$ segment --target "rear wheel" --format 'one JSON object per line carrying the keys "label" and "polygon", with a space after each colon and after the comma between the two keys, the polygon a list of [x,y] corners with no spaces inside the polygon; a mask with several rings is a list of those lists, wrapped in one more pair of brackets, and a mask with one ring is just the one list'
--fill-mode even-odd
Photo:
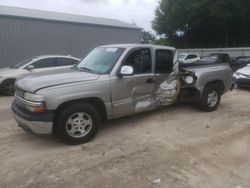
{"label": "rear wheel", "polygon": [[4,81],[3,81],[1,85],[1,92],[3,95],[12,96],[14,95],[15,89],[15,79],[9,79]]}
{"label": "rear wheel", "polygon": [[99,114],[95,107],[90,104],[86,103],[83,103],[79,104],[75,104],[71,106],[69,106],[62,110],[59,114],[56,121],[56,125],[57,135],[62,138],[63,141],[69,144],[78,144],[85,143],[91,140],[97,133],[99,129],[100,125],[100,121],[101,119]]}
{"label": "rear wheel", "polygon": [[204,89],[202,97],[200,102],[200,106],[201,110],[208,112],[210,112],[216,110],[220,102],[221,96],[220,90],[219,89],[217,85],[213,84],[209,85]]}

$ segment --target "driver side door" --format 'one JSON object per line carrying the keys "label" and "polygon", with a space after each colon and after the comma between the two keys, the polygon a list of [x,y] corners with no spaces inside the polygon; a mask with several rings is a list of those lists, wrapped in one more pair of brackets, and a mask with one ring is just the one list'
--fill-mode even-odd
{"label": "driver side door", "polygon": [[151,48],[137,48],[130,51],[125,59],[122,64],[133,67],[134,71],[134,75],[130,76],[126,76],[120,77],[117,76],[111,79],[111,86],[112,102],[113,116],[114,118],[149,110],[154,108],[155,106],[152,100],[153,98],[153,94],[155,82],[155,78],[152,67],[153,67],[152,63]]}

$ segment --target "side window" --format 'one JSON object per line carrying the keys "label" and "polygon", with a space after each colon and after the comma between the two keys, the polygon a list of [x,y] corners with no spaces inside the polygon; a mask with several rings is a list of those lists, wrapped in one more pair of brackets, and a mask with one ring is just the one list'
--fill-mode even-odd
{"label": "side window", "polygon": [[143,49],[136,50],[131,53],[126,59],[123,65],[128,65],[133,67],[134,69],[134,74],[140,74],[151,73],[152,71],[152,65],[151,56],[151,52],[149,48],[141,48]]}
{"label": "side window", "polygon": [[198,56],[194,55],[190,54],[192,55],[188,55],[186,59],[191,59],[198,58],[196,57]]}
{"label": "side window", "polygon": [[75,59],[71,59],[71,60],[73,64],[71,65],[75,65],[80,63],[80,61]]}
{"label": "side window", "polygon": [[45,58],[47,59],[42,59],[37,61],[32,64],[34,67],[35,68],[42,68],[55,67],[56,65],[55,58]]}
{"label": "side window", "polygon": [[57,58],[57,66],[68,66],[73,65],[78,63],[78,61],[70,58]]}
{"label": "side window", "polygon": [[174,56],[172,51],[168,50],[156,50],[156,73],[170,73],[172,71],[173,67],[173,62]]}

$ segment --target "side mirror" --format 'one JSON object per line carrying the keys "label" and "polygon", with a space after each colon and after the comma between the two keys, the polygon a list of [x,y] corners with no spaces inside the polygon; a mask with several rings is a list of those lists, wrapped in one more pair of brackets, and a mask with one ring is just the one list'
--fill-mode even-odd
{"label": "side mirror", "polygon": [[122,66],[118,75],[121,76],[132,76],[134,74],[134,70],[132,66]]}
{"label": "side mirror", "polygon": [[31,70],[35,68],[33,65],[29,65],[26,69],[30,71]]}

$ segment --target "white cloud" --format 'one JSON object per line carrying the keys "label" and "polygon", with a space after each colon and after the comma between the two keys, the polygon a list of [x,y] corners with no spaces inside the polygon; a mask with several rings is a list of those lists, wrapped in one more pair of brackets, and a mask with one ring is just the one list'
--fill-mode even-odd
{"label": "white cloud", "polygon": [[130,23],[135,23],[140,27],[144,28],[146,30],[152,31],[151,22],[154,18],[154,11],[158,4],[158,0],[69,0],[24,0],[1,0],[0,5],[14,6],[18,7],[31,8],[36,9],[53,11],[71,13],[76,14],[80,14],[90,16],[102,17],[118,19]]}

